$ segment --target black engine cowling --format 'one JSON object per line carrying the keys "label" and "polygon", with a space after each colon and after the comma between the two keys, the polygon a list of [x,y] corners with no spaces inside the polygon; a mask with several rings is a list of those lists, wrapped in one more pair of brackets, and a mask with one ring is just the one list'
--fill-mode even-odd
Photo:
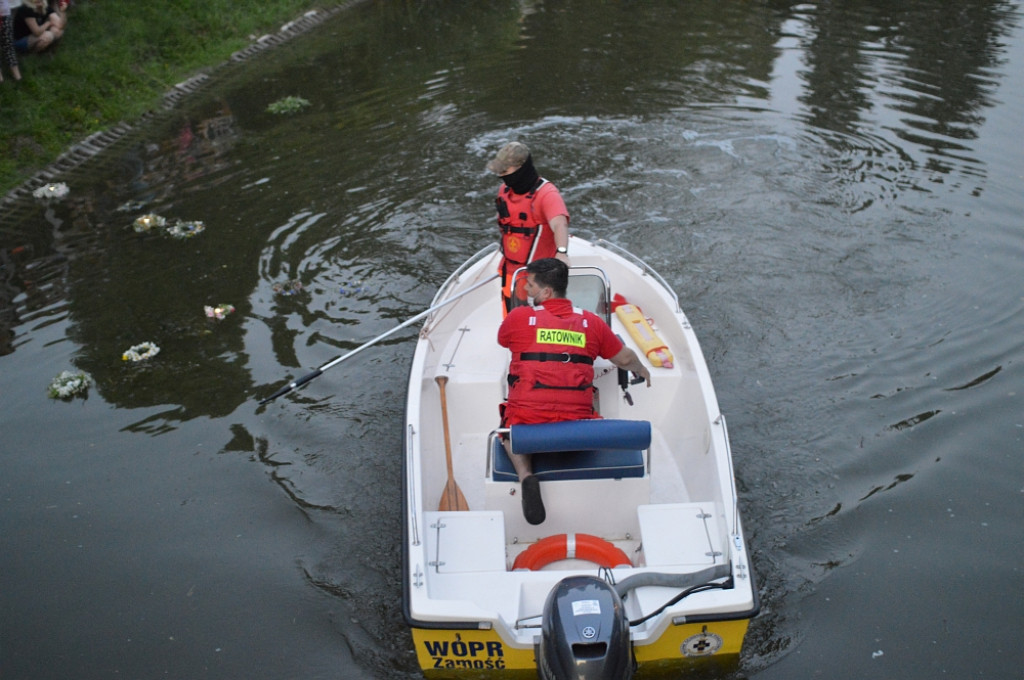
{"label": "black engine cowling", "polygon": [[549,594],[544,607],[541,639],[537,653],[539,676],[544,680],[625,680],[633,677],[636,665],[629,636],[629,623],[619,596],[612,586],[600,579],[590,576],[573,576],[561,580]]}

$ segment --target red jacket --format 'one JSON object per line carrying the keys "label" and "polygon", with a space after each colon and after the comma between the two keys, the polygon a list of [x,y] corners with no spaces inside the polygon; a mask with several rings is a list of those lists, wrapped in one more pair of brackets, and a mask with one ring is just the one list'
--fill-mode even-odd
{"label": "red jacket", "polygon": [[498,269],[502,276],[504,297],[511,297],[511,278],[516,269],[534,260],[556,256],[556,246],[553,232],[550,227],[550,220],[559,215],[569,216],[563,199],[555,186],[542,178],[535,189],[525,194],[516,194],[507,185],[500,188],[496,200],[499,229],[501,233],[501,249],[503,257]]}
{"label": "red jacket", "polygon": [[572,307],[568,299],[550,299],[540,306],[513,308],[498,330],[498,343],[512,351],[512,359],[509,371],[509,394],[504,409],[503,424],[539,423],[598,417],[593,410],[593,362],[596,357],[610,358],[622,350],[623,344],[601,318],[591,312]]}

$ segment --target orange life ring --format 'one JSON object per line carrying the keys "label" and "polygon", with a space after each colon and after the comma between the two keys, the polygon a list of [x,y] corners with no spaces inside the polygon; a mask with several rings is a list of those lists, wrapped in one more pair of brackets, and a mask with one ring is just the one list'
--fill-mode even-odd
{"label": "orange life ring", "polygon": [[631,560],[622,550],[605,540],[589,534],[560,534],[543,538],[518,555],[515,560],[512,569],[521,569],[538,570],[551,563],[566,559],[580,559],[593,562],[603,567],[610,568],[623,565],[631,566]]}

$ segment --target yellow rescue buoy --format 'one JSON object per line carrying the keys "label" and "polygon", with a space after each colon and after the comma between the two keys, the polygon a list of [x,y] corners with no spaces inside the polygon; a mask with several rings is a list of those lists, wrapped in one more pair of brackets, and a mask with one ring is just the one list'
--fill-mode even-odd
{"label": "yellow rescue buoy", "polygon": [[616,315],[634,340],[647,357],[651,364],[657,367],[673,368],[673,356],[670,350],[656,334],[639,308],[631,303],[620,303],[615,308]]}

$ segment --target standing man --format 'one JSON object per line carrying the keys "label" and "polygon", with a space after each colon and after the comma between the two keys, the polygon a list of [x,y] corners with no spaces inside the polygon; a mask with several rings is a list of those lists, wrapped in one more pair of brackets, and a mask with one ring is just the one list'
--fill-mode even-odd
{"label": "standing man", "polygon": [[515,141],[506,144],[486,166],[488,170],[500,176],[504,184],[499,190],[496,200],[498,223],[501,234],[501,249],[503,257],[498,269],[502,277],[502,292],[505,314],[513,307],[513,295],[520,301],[525,299],[521,281],[517,285],[512,279],[515,271],[530,262],[544,258],[554,257],[568,264],[569,215],[564,202],[555,185],[537,175],[529,149],[525,144]]}
{"label": "standing man", "polygon": [[[512,352],[509,374],[508,401],[501,405],[503,427],[519,424],[534,424],[601,417],[594,412],[594,359],[599,356],[646,379],[647,385],[651,384],[650,373],[634,352],[623,344],[603,319],[592,312],[573,307],[571,301],[565,298],[568,281],[568,266],[557,258],[535,260],[528,265],[524,291],[533,301],[533,306],[516,307],[508,313],[498,330],[498,343]],[[533,474],[529,456],[512,454],[506,441],[506,448],[521,483],[524,516],[530,524],[541,524],[546,516],[537,478]]]}

